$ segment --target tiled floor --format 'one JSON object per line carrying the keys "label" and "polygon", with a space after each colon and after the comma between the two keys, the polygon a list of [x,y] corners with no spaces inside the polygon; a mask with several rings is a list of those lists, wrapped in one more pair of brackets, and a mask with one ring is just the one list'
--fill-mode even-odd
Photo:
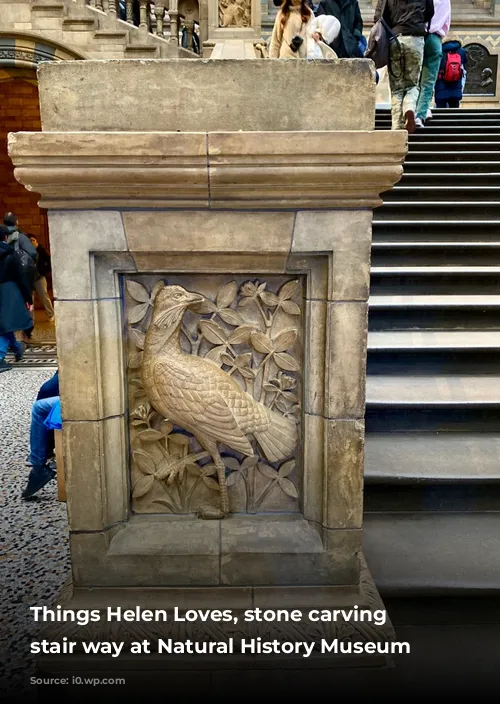
{"label": "tiled floor", "polygon": [[56,481],[52,482],[37,495],[37,499],[27,502],[22,500],[20,495],[28,477],[29,469],[25,463],[28,450],[31,406],[42,383],[52,376],[53,372],[47,370],[16,369],[0,374],[0,422],[2,426],[2,440],[0,444],[0,702],[4,693],[15,691],[17,695],[34,696],[34,690],[27,685],[28,679],[35,669],[33,659],[28,655],[31,636],[37,629],[31,618],[28,606],[51,603],[69,574],[69,558],[67,532],[66,505],[57,501]]}

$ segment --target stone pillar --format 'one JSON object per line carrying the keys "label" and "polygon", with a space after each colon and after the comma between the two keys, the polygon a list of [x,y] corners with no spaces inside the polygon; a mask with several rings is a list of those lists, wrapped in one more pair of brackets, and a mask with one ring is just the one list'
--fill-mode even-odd
{"label": "stone pillar", "polygon": [[[370,62],[177,61],[46,63],[38,69],[44,132],[11,135],[9,145],[18,180],[41,195],[41,206],[49,209],[73,580],[70,604],[108,605],[111,587],[114,602],[209,607],[217,604],[235,608],[351,604],[380,609],[381,602],[361,560],[365,374],[372,208],[401,176],[406,132],[374,132],[375,81]],[[391,628],[351,624],[359,640],[391,638]],[[151,636],[167,637],[171,624],[152,624]],[[153,85],[168,85],[170,90],[151,95]],[[223,638],[225,627],[211,625]],[[120,667],[134,666],[126,657]]]}

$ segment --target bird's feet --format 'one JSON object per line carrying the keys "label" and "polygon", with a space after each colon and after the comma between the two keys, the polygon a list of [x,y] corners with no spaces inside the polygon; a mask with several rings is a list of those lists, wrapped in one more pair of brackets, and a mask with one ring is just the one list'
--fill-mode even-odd
{"label": "bird's feet", "polygon": [[198,518],[206,520],[214,520],[226,518],[229,513],[225,513],[220,507],[205,505],[200,507],[197,514]]}

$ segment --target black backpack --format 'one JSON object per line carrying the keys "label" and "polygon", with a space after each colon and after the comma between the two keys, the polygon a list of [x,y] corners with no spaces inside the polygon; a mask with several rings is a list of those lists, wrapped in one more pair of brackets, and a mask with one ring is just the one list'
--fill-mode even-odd
{"label": "black backpack", "polygon": [[13,241],[13,247],[21,263],[23,273],[32,286],[36,277],[37,272],[36,268],[36,264],[32,257],[22,248],[20,244],[20,240],[19,236]]}

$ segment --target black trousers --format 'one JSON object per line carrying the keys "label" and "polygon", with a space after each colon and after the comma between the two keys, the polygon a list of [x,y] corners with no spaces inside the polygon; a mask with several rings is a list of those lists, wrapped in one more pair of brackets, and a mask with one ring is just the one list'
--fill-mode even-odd
{"label": "black trousers", "polygon": [[452,98],[454,99],[440,100],[436,100],[436,107],[439,108],[459,108],[460,104],[460,99],[456,98]]}

